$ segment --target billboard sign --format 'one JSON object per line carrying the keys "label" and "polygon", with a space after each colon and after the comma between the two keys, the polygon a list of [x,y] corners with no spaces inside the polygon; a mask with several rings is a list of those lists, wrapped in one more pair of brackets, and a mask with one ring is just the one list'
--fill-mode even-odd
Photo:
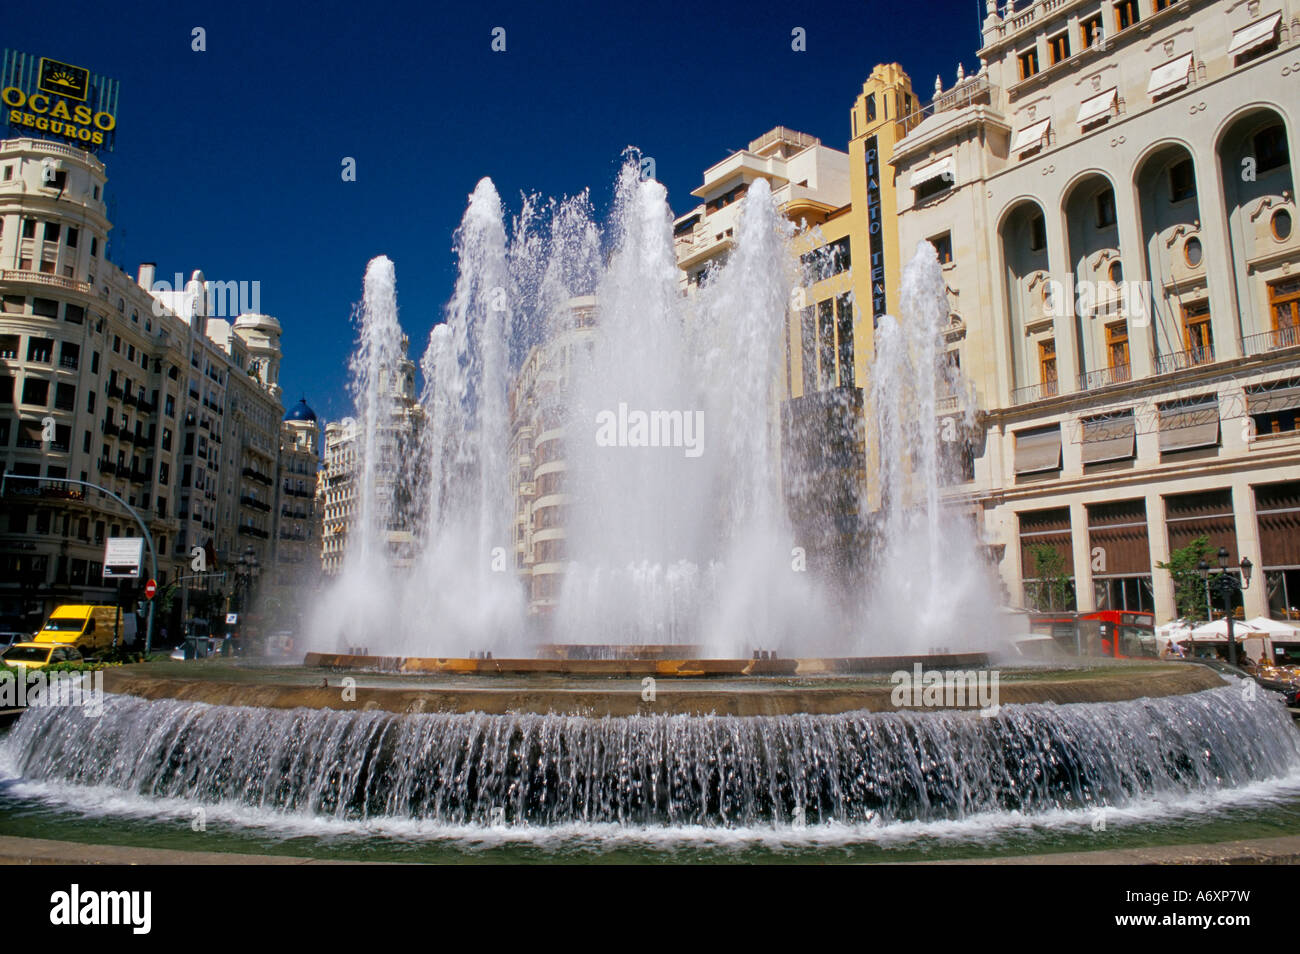
{"label": "billboard sign", "polygon": [[5,121],[16,135],[40,138],[57,138],[89,151],[112,150],[117,122],[118,82],[92,73],[87,69],[47,57],[40,57],[6,49],[0,77],[0,100],[3,104]]}

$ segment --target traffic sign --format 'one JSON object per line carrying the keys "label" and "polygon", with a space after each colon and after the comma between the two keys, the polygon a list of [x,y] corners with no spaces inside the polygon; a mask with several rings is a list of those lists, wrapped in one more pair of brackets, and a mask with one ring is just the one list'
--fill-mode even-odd
{"label": "traffic sign", "polygon": [[152,599],[156,596],[157,588],[156,581],[152,579],[147,581],[144,591],[146,599]]}

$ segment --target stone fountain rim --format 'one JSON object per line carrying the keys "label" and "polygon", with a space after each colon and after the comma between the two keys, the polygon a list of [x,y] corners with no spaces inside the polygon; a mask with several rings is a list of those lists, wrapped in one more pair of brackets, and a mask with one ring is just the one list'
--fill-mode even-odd
{"label": "stone fountain rim", "polygon": [[[384,711],[399,714],[426,713],[478,713],[497,715],[526,713],[621,717],[640,715],[742,716],[831,715],[853,712],[894,713],[912,708],[894,706],[891,686],[846,686],[833,681],[801,686],[762,685],[720,688],[701,683],[657,685],[652,699],[646,699],[641,681],[608,688],[501,685],[404,687],[400,688],[356,686],[345,694],[341,680],[328,684],[252,683],[134,671],[135,666],[105,671],[105,691],[153,700],[172,699],[220,705],[282,709],[311,708],[345,711]],[[1115,672],[1068,679],[1052,678],[1000,683],[998,700],[1002,705],[1110,703],[1193,693],[1223,687],[1227,682],[1207,667],[1151,662]],[[321,677],[320,670],[303,674],[308,680]]]}

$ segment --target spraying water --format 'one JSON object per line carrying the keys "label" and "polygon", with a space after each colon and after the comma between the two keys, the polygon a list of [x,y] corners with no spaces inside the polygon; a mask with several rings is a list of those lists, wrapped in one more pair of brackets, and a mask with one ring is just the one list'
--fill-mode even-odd
{"label": "spraying water", "polygon": [[[875,447],[880,496],[870,583],[866,602],[877,626],[894,635],[893,646],[918,653],[938,648],[966,649],[989,645],[991,634],[997,632],[998,606],[991,570],[979,552],[975,519],[944,505],[941,488],[956,481],[963,438],[973,423],[975,405],[958,370],[947,361],[944,337],[950,314],[946,288],[934,248],[923,241],[902,274],[900,320],[885,314],[876,328],[876,353],[871,372],[870,406],[877,439]],[[941,401],[949,410],[946,419],[939,414]]]}
{"label": "spraying water", "polygon": [[[340,621],[366,630],[371,652],[435,655],[528,653],[541,641],[612,644],[693,643],[710,656],[746,656],[755,648],[785,655],[899,652],[904,632],[921,641],[940,630],[951,649],[953,620],[989,606],[988,628],[976,616],[967,643],[993,632],[992,597],[970,533],[956,532],[939,504],[944,462],[934,428],[938,392],[950,383],[940,356],[948,306],[933,249],[917,257],[904,276],[902,321],[882,320],[871,391],[883,491],[875,586],[858,578],[834,599],[831,581],[803,571],[783,488],[780,375],[791,289],[800,282],[788,224],[761,178],[747,192],[732,252],[691,297],[681,294],[666,190],[628,163],[619,177],[608,226],[602,235],[585,195],[543,208],[529,198],[508,237],[500,198],[487,178],[475,188],[457,236],[459,278],[443,322],[434,327],[421,366],[425,381],[419,451],[392,459],[373,422],[385,419],[383,367],[401,358],[391,262],[371,263],[355,370],[358,418],[366,430],[357,476],[366,524],[315,632],[318,648],[338,649]],[[418,553],[408,571],[395,574],[383,563],[382,526],[413,525]],[[412,491],[398,512],[378,489],[390,467]],[[359,620],[357,599],[373,608],[375,591],[386,599],[369,624]],[[881,621],[880,603],[905,607],[912,617]],[[943,607],[930,605],[935,589],[949,591]],[[874,619],[869,633],[855,621]]]}

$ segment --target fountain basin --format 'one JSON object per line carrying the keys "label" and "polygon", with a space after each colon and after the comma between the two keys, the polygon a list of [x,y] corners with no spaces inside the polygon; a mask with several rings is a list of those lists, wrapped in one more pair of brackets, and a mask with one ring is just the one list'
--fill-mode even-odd
{"label": "fountain basin", "polygon": [[[634,671],[537,669],[521,671],[449,668],[431,671],[350,671],[346,677],[324,668],[255,666],[229,661],[177,663],[153,663],[107,671],[104,685],[108,692],[151,700],[173,699],[223,705],[288,709],[303,708],[402,713],[567,713],[594,717],[646,715],[704,715],[759,716],[903,711],[915,707],[894,705],[894,685],[887,675],[824,669],[797,673],[717,670],[711,678],[643,667]],[[1186,664],[1128,663],[1067,670],[1020,669],[1000,671],[999,704],[1114,702],[1188,694],[1224,686],[1222,679],[1208,668]],[[461,660],[467,663],[558,662],[530,660]],[[655,673],[652,693],[641,673]],[[783,660],[748,660],[720,662],[777,663]],[[943,668],[931,657],[926,669]],[[951,708],[977,708],[972,694],[970,704]]]}

